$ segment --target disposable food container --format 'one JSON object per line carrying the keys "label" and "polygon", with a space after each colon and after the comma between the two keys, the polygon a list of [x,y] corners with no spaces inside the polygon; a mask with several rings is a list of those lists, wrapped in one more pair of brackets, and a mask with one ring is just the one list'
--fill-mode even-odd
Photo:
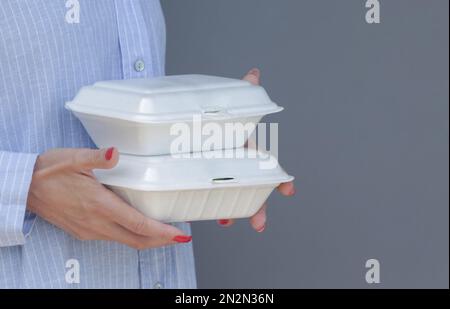
{"label": "disposable food container", "polygon": [[[263,87],[253,85],[247,81],[220,77],[201,75],[179,75],[148,79],[136,79],[98,82],[90,86],[83,87],[72,101],[66,103],[66,108],[73,112],[79,119],[93,140],[99,148],[116,146],[121,153],[140,155],[160,155],[237,148],[242,147],[258,122],[265,115],[281,111],[283,108],[272,102]],[[174,126],[181,123],[188,125],[192,142],[186,147],[174,147],[173,143],[181,131]],[[214,132],[204,132],[202,128],[211,123],[215,124],[214,128],[220,133],[219,143],[205,143]],[[235,128],[243,128],[244,138],[237,137],[233,134],[227,134],[226,124],[239,125]],[[198,121],[202,130],[195,131],[195,125]]]}
{"label": "disposable food container", "polygon": [[229,150],[215,151],[193,154],[189,157],[178,158],[170,155],[162,156],[143,156],[121,155],[117,166],[110,170],[95,170],[94,172],[98,180],[120,196],[131,205],[147,216],[163,222],[173,222],[250,217],[258,211],[273,190],[281,183],[293,180],[278,164],[277,160],[273,156],[251,149],[242,148]]}

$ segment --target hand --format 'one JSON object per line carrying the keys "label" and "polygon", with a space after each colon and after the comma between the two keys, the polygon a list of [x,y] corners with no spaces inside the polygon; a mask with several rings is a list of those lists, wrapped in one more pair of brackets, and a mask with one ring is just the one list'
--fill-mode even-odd
{"label": "hand", "polygon": [[[264,204],[258,212],[254,216],[250,218],[250,223],[253,228],[258,232],[264,232],[266,225],[266,218],[267,220],[266,214],[267,204]],[[294,182],[289,182],[287,183],[283,183],[279,185],[278,190],[282,195],[287,196],[294,196],[295,192]],[[255,68],[251,70],[247,73],[247,75],[242,79],[246,80],[255,85],[259,85],[260,81],[260,71]],[[222,219],[217,222],[222,226],[227,227],[231,226],[234,222],[234,220],[228,219]]]}
{"label": "hand", "polygon": [[143,249],[163,246],[183,242],[189,242],[191,238],[175,227],[147,218],[97,181],[92,172],[93,169],[111,169],[118,163],[119,155],[115,148],[101,150],[81,149],[57,149],[49,151],[38,157],[32,179],[27,202],[27,209],[70,234],[80,240],[104,240],[115,241],[137,249]]}

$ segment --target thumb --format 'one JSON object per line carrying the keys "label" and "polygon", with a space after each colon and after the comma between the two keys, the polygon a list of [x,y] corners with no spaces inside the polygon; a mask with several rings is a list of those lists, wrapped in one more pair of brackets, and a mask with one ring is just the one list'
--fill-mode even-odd
{"label": "thumb", "polygon": [[256,68],[252,68],[243,78],[243,79],[249,82],[254,85],[259,85],[260,83],[260,70]]}
{"label": "thumb", "polygon": [[119,158],[119,154],[116,148],[112,147],[107,149],[100,149],[96,150],[90,149],[80,149],[74,152],[73,157],[73,167],[79,170],[105,169],[110,169],[117,165]]}

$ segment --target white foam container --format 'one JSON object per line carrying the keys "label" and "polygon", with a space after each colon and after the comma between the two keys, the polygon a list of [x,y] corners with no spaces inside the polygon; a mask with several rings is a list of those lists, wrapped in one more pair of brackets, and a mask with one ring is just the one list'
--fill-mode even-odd
{"label": "white foam container", "polygon": [[[171,146],[176,136],[170,134],[170,127],[176,123],[186,123],[192,128],[194,115],[201,116],[203,126],[212,122],[217,123],[223,131],[226,123],[257,124],[264,115],[281,111],[283,108],[272,102],[264,88],[242,80],[202,75],[180,75],[148,79],[123,80],[98,82],[91,86],[82,87],[72,102],[66,102],[66,108],[72,111],[79,119],[93,140],[99,148],[116,146],[121,153],[140,155],[162,155],[172,153]],[[188,150],[178,149],[177,152],[192,152],[242,147],[247,139],[236,139],[233,135],[224,135],[222,145],[210,145],[209,149],[205,149],[205,141],[208,136],[201,136],[200,142],[192,144]]]}
{"label": "white foam container", "polygon": [[251,217],[258,211],[273,190],[281,183],[293,180],[278,164],[277,160],[273,156],[251,149],[242,148],[230,150],[206,152],[191,155],[201,156],[201,158],[175,158],[169,155],[165,156],[150,156],[146,157],[126,155],[121,155],[118,165],[110,170],[94,170],[97,180],[104,184],[130,204],[148,217],[164,222],[174,222]]}

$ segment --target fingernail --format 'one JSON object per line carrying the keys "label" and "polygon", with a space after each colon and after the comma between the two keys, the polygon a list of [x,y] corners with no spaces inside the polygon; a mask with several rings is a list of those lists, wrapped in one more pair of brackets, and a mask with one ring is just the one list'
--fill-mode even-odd
{"label": "fingernail", "polygon": [[218,221],[220,225],[227,225],[230,221],[226,219],[222,219]]}
{"label": "fingernail", "polygon": [[107,161],[111,160],[112,156],[113,156],[114,148],[115,147],[112,147],[108,149],[105,154],[105,158]]}
{"label": "fingernail", "polygon": [[257,230],[258,233],[261,233],[265,230],[266,226],[267,225],[263,225],[260,229]]}
{"label": "fingernail", "polygon": [[180,235],[175,237],[174,236],[173,241],[180,243],[187,243],[191,241],[192,240],[192,236],[188,236]]}

